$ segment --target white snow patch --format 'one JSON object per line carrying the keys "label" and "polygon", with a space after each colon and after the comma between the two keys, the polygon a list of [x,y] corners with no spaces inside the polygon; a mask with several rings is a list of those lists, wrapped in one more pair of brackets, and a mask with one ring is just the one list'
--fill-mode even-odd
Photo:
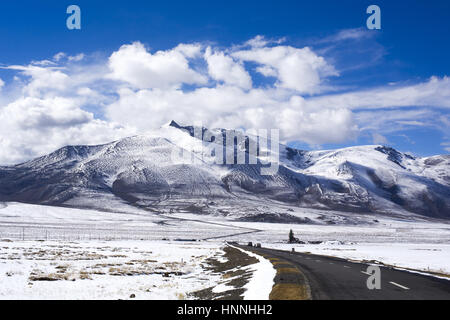
{"label": "white snow patch", "polygon": [[274,284],[273,280],[276,274],[276,271],[273,266],[271,262],[263,257],[254,253],[230,245],[230,246],[239,250],[252,257],[254,257],[260,261],[255,264],[249,266],[249,270],[253,270],[253,274],[250,280],[244,287],[246,290],[244,293],[244,300],[268,300]]}

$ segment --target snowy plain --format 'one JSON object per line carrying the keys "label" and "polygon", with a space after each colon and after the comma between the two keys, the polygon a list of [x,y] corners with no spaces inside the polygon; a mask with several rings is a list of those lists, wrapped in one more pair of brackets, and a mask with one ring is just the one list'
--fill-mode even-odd
{"label": "snowy plain", "polygon": [[48,241],[39,243],[34,241],[16,241],[12,242],[1,242],[0,261],[0,299],[131,299],[188,299],[188,292],[202,289],[216,284],[220,280],[220,275],[206,274],[200,264],[204,259],[217,253],[217,245],[205,243],[200,244],[147,241],[94,241],[72,242]]}
{"label": "snowy plain", "polygon": [[[8,203],[0,207],[0,299],[194,299],[191,293],[215,286],[216,291],[234,289],[226,285],[222,275],[208,270],[204,261],[212,257],[222,263],[227,262],[222,250],[226,245],[223,240],[203,241],[191,241],[199,239],[242,232],[242,228],[219,224],[204,223],[194,220],[167,219],[153,214],[100,212],[93,210],[86,210],[15,203]],[[243,268],[245,272],[253,275],[246,288],[243,299],[268,299],[271,287],[270,280],[263,289],[258,283],[260,278],[269,272],[276,273],[269,261],[259,256],[259,263]]]}
{"label": "snowy plain", "polygon": [[[450,223],[434,220],[407,220],[396,217],[382,216],[371,216],[371,223],[361,224],[289,224],[239,221],[219,215],[199,215],[186,213],[160,214],[144,212],[131,208],[120,213],[13,203],[5,203],[0,208],[0,299],[191,299],[190,292],[212,287],[218,292],[229,289],[219,274],[211,273],[204,265],[205,260],[213,256],[220,261],[226,262],[222,249],[225,245],[224,241],[231,241],[260,243],[265,247],[304,252],[340,257],[358,261],[371,261],[419,271],[450,275]],[[274,271],[269,268],[268,262],[260,257],[259,262],[248,269],[254,274],[246,286],[245,298],[267,299],[269,292],[267,288],[261,288],[259,279]],[[330,212],[340,219],[369,220],[365,216]],[[287,244],[288,233],[291,228],[302,244]],[[300,210],[291,214],[313,217],[324,212],[308,209],[306,213]],[[57,278],[49,282],[47,278]]]}

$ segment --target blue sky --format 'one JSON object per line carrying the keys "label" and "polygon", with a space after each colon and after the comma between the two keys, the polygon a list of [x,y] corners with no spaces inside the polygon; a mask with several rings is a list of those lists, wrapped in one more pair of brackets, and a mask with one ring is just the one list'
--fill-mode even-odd
{"label": "blue sky", "polygon": [[[46,105],[44,99],[71,98],[82,105],[80,110],[70,107],[65,111],[80,115],[67,122],[73,126],[91,117],[110,123],[119,122],[119,126],[134,126],[133,130],[122,129],[122,134],[136,130],[140,132],[139,125],[130,120],[121,124],[116,99],[126,87],[108,82],[109,76],[76,86],[77,90],[89,88],[103,97],[99,99],[79,99],[58,88],[58,92],[43,91],[40,82],[33,83],[45,70],[33,72],[26,68],[39,61],[52,60],[52,64],[34,64],[52,71],[59,70],[72,78],[87,73],[79,70],[104,70],[111,67],[111,56],[125,45],[140,43],[150,55],[160,51],[169,51],[181,44],[201,44],[203,55],[209,45],[213,53],[223,52],[246,70],[251,79],[251,88],[284,88],[281,94],[290,98],[299,95],[311,105],[308,112],[312,112],[316,99],[318,108],[327,101],[341,106],[342,114],[327,113],[329,117],[351,117],[351,121],[336,122],[336,126],[354,126],[343,133],[336,129],[336,139],[327,139],[312,130],[296,135],[286,129],[286,142],[302,148],[331,148],[361,144],[382,143],[423,156],[450,152],[450,146],[448,90],[450,71],[450,1],[444,1],[247,1],[129,1],[124,2],[106,1],[12,1],[1,3],[0,11],[0,78],[4,84],[0,96],[0,111],[19,99],[34,98]],[[317,71],[321,78],[320,85],[314,90],[304,90],[283,85],[281,78],[264,75],[256,71],[262,60],[236,51],[236,46],[240,46],[257,36],[267,41],[266,48],[280,47],[301,49],[309,46],[315,57],[324,58],[330,68]],[[180,80],[182,85],[176,88],[185,92],[203,87],[211,89],[232,83],[210,73],[209,79],[196,81]],[[82,30],[67,30],[66,25],[66,7],[72,4],[80,5]],[[381,7],[381,30],[366,30],[366,9],[371,3]],[[62,137],[54,127],[36,127],[32,129],[58,137],[47,149],[71,142],[86,142],[69,136]],[[429,96],[411,99],[411,105],[395,102],[396,88],[408,97],[410,92],[430,91]],[[24,132],[21,142],[22,150],[14,149],[18,159],[36,155],[36,151],[25,149],[31,132]],[[127,88],[142,96],[159,88],[129,82]],[[199,74],[210,66],[201,59],[189,57],[189,64]],[[383,91],[382,98],[387,102],[370,105],[360,96],[366,92],[378,99],[377,91]],[[362,101],[349,108],[344,104],[349,99],[354,100],[355,95]],[[119,72],[112,77],[117,81],[127,82],[127,76]],[[57,115],[54,120],[60,128],[63,116]],[[63,52],[66,60],[55,59],[55,54]],[[381,122],[371,126],[371,117]],[[306,127],[302,120],[301,116],[297,126]],[[15,123],[10,130],[24,127]],[[322,121],[327,121],[326,114],[320,114]],[[441,94],[434,99],[433,90]],[[83,53],[83,59],[72,58]],[[114,109],[109,109],[108,104],[114,104]],[[347,107],[350,114],[343,114]],[[9,137],[8,144],[15,144]],[[57,112],[51,108],[50,114]]]}

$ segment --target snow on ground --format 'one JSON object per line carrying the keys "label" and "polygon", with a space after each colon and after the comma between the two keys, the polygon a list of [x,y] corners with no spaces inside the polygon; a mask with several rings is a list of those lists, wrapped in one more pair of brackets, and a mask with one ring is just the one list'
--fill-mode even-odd
{"label": "snow on ground", "polygon": [[[370,216],[370,223],[353,223],[357,221],[369,221],[369,216],[348,213],[344,220],[353,224],[290,224],[236,221],[219,215],[200,215],[180,213],[159,215],[144,211],[116,213],[12,203],[0,205],[0,239],[11,239],[12,242],[0,241],[0,298],[5,299],[127,299],[134,294],[136,299],[173,299],[190,298],[187,293],[216,285],[214,292],[225,291],[230,288],[221,285],[220,275],[208,273],[202,266],[202,261],[212,255],[219,255],[220,262],[226,262],[226,257],[220,257],[223,240],[232,241],[261,243],[263,247],[268,247],[308,252],[357,260],[373,260],[403,268],[409,268],[423,271],[450,274],[450,223],[433,220],[407,220],[394,217],[375,215]],[[253,277],[247,285],[246,298],[256,297],[269,289],[258,287],[261,282],[270,283],[270,272],[263,259],[259,264],[248,267],[253,269]],[[295,215],[335,215],[341,218],[343,213],[296,209]],[[290,228],[303,244],[286,244]],[[187,243],[186,239],[211,240]],[[57,278],[53,281],[40,281],[46,278]]]}
{"label": "snow on ground", "polygon": [[273,279],[275,279],[276,271],[271,262],[267,259],[261,256],[240,248],[232,246],[232,247],[244,252],[248,255],[256,258],[259,262],[255,264],[249,266],[249,269],[252,270],[253,275],[249,282],[245,286],[246,290],[244,294],[244,300],[268,300],[274,283]]}
{"label": "snow on ground", "polygon": [[20,240],[60,240],[64,241],[71,240],[138,240],[185,239],[202,239],[241,232],[242,228],[232,226],[228,224],[214,225],[204,223],[199,216],[195,216],[196,220],[188,221],[184,219],[160,215],[141,210],[134,212],[104,212],[100,211],[15,203],[5,203],[0,208],[0,239],[4,238]]}
{"label": "snow on ground", "polygon": [[303,241],[336,241],[358,243],[383,243],[387,247],[394,243],[441,244],[450,244],[450,224],[425,222],[406,222],[391,220],[380,220],[377,224],[369,225],[325,225],[303,224],[258,223],[246,222],[230,222],[230,225],[260,230],[262,231],[237,238],[245,241],[249,241],[266,243],[285,243],[288,238],[289,229],[292,229],[296,237]]}
{"label": "snow on ground", "polygon": [[9,242],[1,241],[0,246],[0,299],[171,299],[188,299],[190,292],[213,286],[219,282],[221,276],[207,273],[202,267],[202,261],[221,250],[216,243],[178,243],[157,241],[93,241],[73,242],[51,241],[38,242],[34,241],[17,241]]}

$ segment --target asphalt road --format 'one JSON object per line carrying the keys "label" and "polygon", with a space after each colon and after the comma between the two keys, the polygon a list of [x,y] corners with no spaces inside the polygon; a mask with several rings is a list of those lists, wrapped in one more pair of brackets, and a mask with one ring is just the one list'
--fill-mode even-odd
{"label": "asphalt road", "polygon": [[367,281],[370,276],[367,272],[368,264],[350,262],[344,259],[301,253],[294,253],[278,250],[262,248],[253,248],[245,246],[240,246],[241,248],[262,254],[267,257],[271,257],[282,260],[298,268],[304,275],[309,286],[312,299],[333,299],[346,300],[350,299],[369,300],[378,299],[393,300],[412,300],[416,299],[425,300],[431,299],[450,300],[450,280],[442,279],[387,267],[380,267],[381,283],[381,289],[368,289]]}

